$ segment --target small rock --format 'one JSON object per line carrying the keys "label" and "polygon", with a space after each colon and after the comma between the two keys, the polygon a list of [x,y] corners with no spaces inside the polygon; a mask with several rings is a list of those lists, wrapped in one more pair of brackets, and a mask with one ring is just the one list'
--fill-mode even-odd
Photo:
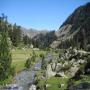
{"label": "small rock", "polygon": [[46,84],[46,88],[52,86],[50,84]]}
{"label": "small rock", "polygon": [[29,89],[30,90],[36,90],[36,86],[33,84],[32,84]]}
{"label": "small rock", "polygon": [[61,84],[61,88],[64,87],[64,84]]}

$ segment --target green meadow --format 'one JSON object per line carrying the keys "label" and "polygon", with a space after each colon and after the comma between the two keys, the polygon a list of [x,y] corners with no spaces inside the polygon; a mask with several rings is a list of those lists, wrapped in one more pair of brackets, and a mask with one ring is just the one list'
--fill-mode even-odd
{"label": "green meadow", "polygon": [[[16,49],[11,51],[12,55],[12,66],[14,66],[16,71],[17,72],[18,72],[24,69],[25,67],[24,68],[26,60],[32,56],[33,54],[33,50],[31,49]],[[36,57],[39,57],[40,54],[46,54],[47,51],[39,50],[34,50]]]}

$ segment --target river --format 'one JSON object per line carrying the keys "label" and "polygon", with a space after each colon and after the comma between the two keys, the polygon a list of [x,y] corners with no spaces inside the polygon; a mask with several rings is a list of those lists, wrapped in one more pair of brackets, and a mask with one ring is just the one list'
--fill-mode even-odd
{"label": "river", "polygon": [[[38,71],[41,69],[41,60],[38,60],[38,61],[35,65],[31,67],[32,68],[28,70],[24,70],[19,73],[15,76],[16,85],[17,85],[22,88],[19,89],[4,89],[7,90],[29,90],[30,85],[34,83],[34,79],[35,75],[37,72]],[[49,52],[45,57],[45,60],[49,62],[52,58],[53,60],[53,54],[52,56]]]}

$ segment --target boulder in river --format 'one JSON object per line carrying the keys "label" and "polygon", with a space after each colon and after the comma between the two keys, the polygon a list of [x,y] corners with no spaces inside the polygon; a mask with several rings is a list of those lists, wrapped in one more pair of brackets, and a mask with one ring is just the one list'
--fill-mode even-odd
{"label": "boulder in river", "polygon": [[32,84],[29,89],[30,90],[36,90],[36,85]]}

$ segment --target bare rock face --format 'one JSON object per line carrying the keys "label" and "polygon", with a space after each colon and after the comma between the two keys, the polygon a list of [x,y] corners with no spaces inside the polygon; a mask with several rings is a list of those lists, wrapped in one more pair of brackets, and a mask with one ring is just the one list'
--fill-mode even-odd
{"label": "bare rock face", "polygon": [[67,48],[71,46],[76,47],[78,47],[86,49],[88,48],[88,45],[90,45],[90,3],[86,3],[88,4],[78,7],[67,19],[60,27],[58,31],[56,31],[57,40],[54,41],[51,45],[52,48],[57,48],[55,47],[62,48]]}

